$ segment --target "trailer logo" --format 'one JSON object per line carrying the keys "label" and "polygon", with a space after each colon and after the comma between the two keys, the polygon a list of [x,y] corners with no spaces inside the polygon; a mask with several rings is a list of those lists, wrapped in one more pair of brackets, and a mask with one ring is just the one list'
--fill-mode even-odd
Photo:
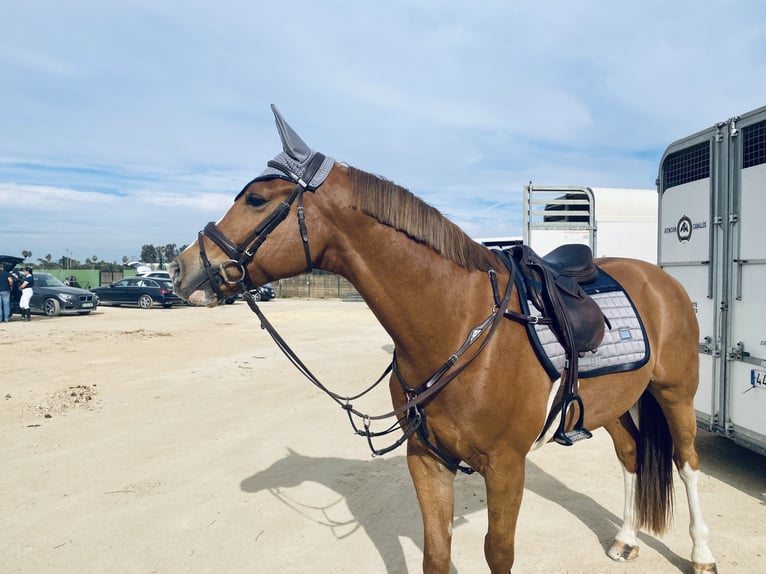
{"label": "trailer logo", "polygon": [[688,216],[684,215],[678,222],[676,231],[678,239],[682,244],[689,241],[691,237],[692,233],[693,225],[691,220]]}
{"label": "trailer logo", "polygon": [[707,220],[703,221],[693,222],[690,217],[683,215],[679,220],[677,224],[665,227],[663,230],[664,234],[676,234],[676,235],[680,243],[686,243],[690,241],[693,231],[707,228]]}

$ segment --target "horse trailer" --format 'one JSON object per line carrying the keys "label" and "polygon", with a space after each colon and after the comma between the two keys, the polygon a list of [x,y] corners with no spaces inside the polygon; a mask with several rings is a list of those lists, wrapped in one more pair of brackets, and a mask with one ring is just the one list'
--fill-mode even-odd
{"label": "horse trailer", "polygon": [[700,327],[700,385],[694,401],[699,427],[730,437],[735,442],[758,452],[766,453],[766,298],[763,290],[766,285],[766,246],[763,226],[766,219],[766,106],[720,123],[668,145],[661,159],[657,182],[659,198],[658,264],[682,283],[692,299]]}
{"label": "horse trailer", "polygon": [[523,243],[530,246],[542,256],[561,244],[576,243],[588,245],[596,257],[612,256],[636,258],[653,263],[657,263],[657,190],[563,186],[542,186],[530,184],[524,186]]}

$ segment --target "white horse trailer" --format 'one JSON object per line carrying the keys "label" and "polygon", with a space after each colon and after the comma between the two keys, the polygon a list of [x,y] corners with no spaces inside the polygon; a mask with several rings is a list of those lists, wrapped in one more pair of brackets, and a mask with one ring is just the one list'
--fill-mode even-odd
{"label": "white horse trailer", "polygon": [[698,423],[704,428],[714,431],[758,452],[766,452],[766,276],[766,107],[762,107],[672,143],[664,153],[659,168],[658,186],[660,218],[658,264],[683,283],[696,309],[700,329],[700,386],[695,399]]}
{"label": "white horse trailer", "polygon": [[578,243],[588,245],[596,257],[614,256],[635,258],[657,263],[657,190],[563,186],[542,186],[530,184],[524,187],[523,241],[542,256],[564,243]]}

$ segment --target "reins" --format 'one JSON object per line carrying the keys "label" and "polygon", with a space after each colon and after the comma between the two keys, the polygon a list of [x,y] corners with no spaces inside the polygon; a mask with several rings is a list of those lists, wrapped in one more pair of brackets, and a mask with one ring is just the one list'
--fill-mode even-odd
{"label": "reins", "polygon": [[[309,273],[313,268],[303,207],[303,193],[326,157],[316,152],[300,177],[276,161],[269,161],[268,166],[281,172],[296,186],[290,194],[241,244],[234,243],[222,233],[214,222],[209,222],[198,236],[199,252],[208,281],[220,300],[225,297],[221,288],[224,282],[238,288],[251,309],[259,318],[262,329],[266,330],[282,352],[305,377],[346,411],[355,434],[365,437],[373,455],[382,455],[400,446],[416,432],[423,443],[450,469],[472,474],[472,469],[445,455],[429,437],[425,420],[424,404],[464,371],[478,356],[487,345],[507,311],[515,280],[515,266],[511,268],[509,280],[502,299],[499,294],[496,271],[488,270],[494,301],[491,314],[472,329],[458,349],[426,380],[416,387],[409,386],[399,370],[395,351],[392,360],[378,379],[364,391],[353,396],[342,396],[328,389],[301,360],[260,310],[250,290],[252,286],[245,269],[267,237],[289,214],[292,204],[297,201],[297,218]],[[352,402],[371,392],[392,371],[399,382],[406,399],[405,403],[387,413],[372,416],[355,409]],[[203,240],[205,235],[230,258],[214,268],[207,255]],[[405,417],[408,421],[402,436],[387,447],[376,449],[371,439],[387,435],[403,425]],[[376,432],[371,430],[372,422],[390,418],[396,419],[388,429]],[[481,343],[463,363],[456,367],[457,362],[483,336]],[[355,418],[361,420],[361,429]]]}
{"label": "reins", "polygon": [[[307,379],[346,411],[355,434],[365,437],[374,456],[383,455],[399,447],[417,431],[423,443],[450,468],[470,474],[474,472],[471,468],[460,464],[446,456],[430,440],[424,426],[425,418],[424,404],[464,371],[479,355],[489,342],[503,318],[512,294],[515,267],[513,268],[503,297],[499,296],[495,270],[488,271],[495,303],[489,316],[471,331],[459,348],[424,382],[413,388],[406,383],[399,370],[395,352],[392,360],[378,379],[364,391],[353,396],[342,396],[332,391],[318,379],[296,354],[261,311],[253,295],[249,290],[242,288],[242,294],[251,309],[259,318],[262,329],[266,330],[282,352]],[[408,399],[404,404],[384,414],[370,415],[357,410],[351,402],[368,394],[392,371]],[[372,439],[392,433],[401,424],[405,413],[409,421],[401,437],[387,447],[377,448],[372,444]],[[395,422],[386,431],[375,432],[371,430],[371,422],[396,417]],[[481,343],[464,363],[453,369],[463,355],[480,339],[482,334],[486,334]],[[354,417],[361,419],[363,429],[357,425]]]}

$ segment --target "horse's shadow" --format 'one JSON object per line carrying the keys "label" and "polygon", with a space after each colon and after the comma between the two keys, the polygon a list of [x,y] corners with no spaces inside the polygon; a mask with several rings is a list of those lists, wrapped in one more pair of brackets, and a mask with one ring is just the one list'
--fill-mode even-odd
{"label": "horse's shadow", "polygon": [[[387,572],[407,572],[406,559],[399,538],[409,538],[422,550],[422,527],[419,517],[419,506],[408,474],[405,456],[398,456],[364,460],[329,457],[308,457],[289,449],[287,455],[267,468],[241,481],[241,490],[251,493],[267,491],[292,510],[319,524],[326,525],[337,539],[345,538],[360,528],[364,530],[384,562]],[[352,515],[350,519],[344,518],[345,514],[330,507],[335,505],[308,501],[290,493],[304,482],[315,482],[338,494]],[[379,493],[395,491],[395,497],[382,500]],[[390,519],[388,515],[396,517],[395,527]],[[385,512],[387,519],[381,520],[381,514]]]}
{"label": "horse's shadow", "polygon": [[[422,551],[423,533],[418,504],[408,473],[404,456],[381,458],[366,461],[331,457],[309,457],[289,450],[287,456],[241,482],[241,490],[250,493],[267,491],[292,510],[317,523],[327,526],[339,540],[360,528],[364,529],[390,573],[408,572],[400,538],[408,538]],[[574,491],[528,459],[526,465],[526,489],[560,506],[575,516],[597,536],[606,552],[621,523],[621,519],[586,495]],[[456,480],[454,528],[458,528],[467,521],[463,516],[486,508],[483,480],[478,476],[464,478],[460,476]],[[317,483],[336,493],[345,503],[352,517],[339,520],[331,516],[334,512],[329,506],[296,500],[289,492],[305,482]],[[649,535],[639,534],[642,545],[653,548],[680,571],[689,570],[690,562],[674,553],[660,541]],[[379,518],[384,511],[387,516],[396,516],[396,523]],[[391,498],[379,499],[381,492],[395,493]],[[457,570],[453,564],[451,572],[456,574]]]}

